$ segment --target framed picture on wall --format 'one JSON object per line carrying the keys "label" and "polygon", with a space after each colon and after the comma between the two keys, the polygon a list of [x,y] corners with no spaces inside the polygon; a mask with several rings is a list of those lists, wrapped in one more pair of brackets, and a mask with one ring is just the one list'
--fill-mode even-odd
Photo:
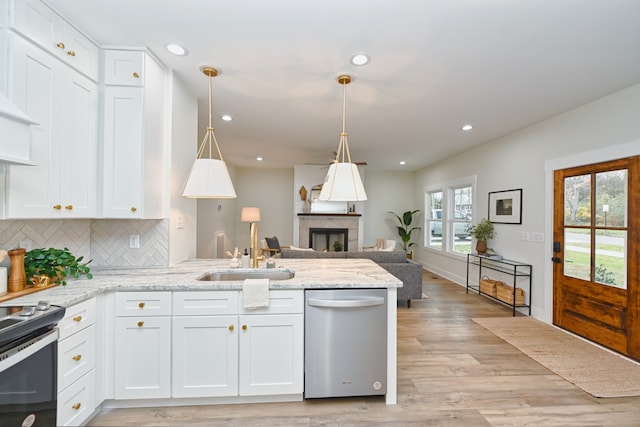
{"label": "framed picture on wall", "polygon": [[488,220],[494,223],[515,224],[522,224],[522,189],[515,189],[513,190],[509,190],[493,192],[490,192],[488,196],[489,197],[488,204],[489,207]]}

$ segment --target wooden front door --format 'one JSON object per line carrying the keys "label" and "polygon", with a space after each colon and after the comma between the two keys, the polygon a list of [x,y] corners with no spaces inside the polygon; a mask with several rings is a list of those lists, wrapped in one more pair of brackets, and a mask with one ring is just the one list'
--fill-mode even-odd
{"label": "wooden front door", "polygon": [[638,261],[640,253],[640,156],[625,159],[561,170],[554,172],[554,228],[553,251],[554,309],[553,324],[640,361],[640,290]]}

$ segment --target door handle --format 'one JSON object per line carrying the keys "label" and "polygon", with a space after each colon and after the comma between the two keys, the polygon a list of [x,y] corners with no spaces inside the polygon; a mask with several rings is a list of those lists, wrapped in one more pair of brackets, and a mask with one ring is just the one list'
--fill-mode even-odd
{"label": "door handle", "polygon": [[552,262],[556,263],[560,263],[563,261],[558,257],[552,257],[551,260]]}

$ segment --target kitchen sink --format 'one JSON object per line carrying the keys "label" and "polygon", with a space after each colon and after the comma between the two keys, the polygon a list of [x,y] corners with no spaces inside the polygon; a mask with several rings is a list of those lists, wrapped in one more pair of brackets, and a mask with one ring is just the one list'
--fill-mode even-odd
{"label": "kitchen sink", "polygon": [[282,280],[287,280],[292,278],[296,275],[294,271],[286,269],[260,269],[256,270],[242,270],[236,271],[230,270],[210,272],[203,274],[197,277],[196,280],[203,281],[242,281],[246,279],[259,279]]}

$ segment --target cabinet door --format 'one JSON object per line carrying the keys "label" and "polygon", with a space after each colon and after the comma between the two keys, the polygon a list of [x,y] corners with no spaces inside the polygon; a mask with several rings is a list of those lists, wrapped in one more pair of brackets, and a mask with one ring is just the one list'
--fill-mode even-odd
{"label": "cabinet door", "polygon": [[303,392],[303,351],[304,343],[303,314],[291,314],[289,315],[240,315],[240,341],[239,392],[240,396],[281,394],[294,394]]}
{"label": "cabinet door", "polygon": [[179,316],[173,318],[173,345],[172,384],[172,397],[178,397],[236,396],[238,392],[238,345],[237,316]]}
{"label": "cabinet door", "polygon": [[105,87],[104,146],[104,175],[103,198],[103,216],[107,218],[138,218],[142,216],[141,202],[143,195],[142,183],[143,151],[143,89],[132,87]]}
{"label": "cabinet door", "polygon": [[145,52],[139,51],[111,50],[104,51],[104,80],[105,84],[110,85],[139,86],[143,86],[144,82],[143,68]]}
{"label": "cabinet door", "polygon": [[171,342],[171,317],[117,317],[116,321],[115,344],[115,399],[126,399],[165,398],[170,397]]}
{"label": "cabinet door", "polygon": [[39,124],[31,126],[30,160],[37,166],[11,166],[9,170],[9,185],[7,194],[8,210],[8,218],[56,218],[61,216],[60,185],[61,152],[55,145],[56,141],[54,136],[63,125],[61,111],[56,108],[56,100],[63,99],[64,83],[62,69],[63,65],[57,60],[20,37],[12,36],[11,41],[13,47],[11,97],[14,103]]}

